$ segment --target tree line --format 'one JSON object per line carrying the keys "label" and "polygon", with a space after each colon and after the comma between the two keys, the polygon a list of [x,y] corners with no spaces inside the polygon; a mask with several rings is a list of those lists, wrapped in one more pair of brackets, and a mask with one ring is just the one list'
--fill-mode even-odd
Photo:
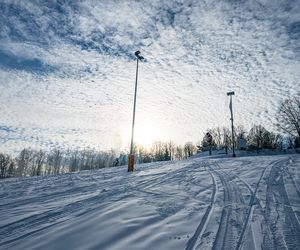
{"label": "tree line", "polygon": [[[243,150],[274,149],[283,149],[284,144],[286,143],[286,139],[282,135],[271,132],[261,125],[255,125],[247,132],[243,126],[239,126],[235,127],[234,132],[234,142],[235,148]],[[224,127],[215,127],[206,131],[211,134],[213,138],[213,140],[211,144],[208,143],[205,135],[198,148],[202,151],[208,150],[209,147],[213,147],[213,149],[220,150],[232,148],[232,132],[228,128]]]}
{"label": "tree line", "polygon": [[144,147],[137,145],[135,147],[134,151],[137,156],[137,161],[141,163],[146,163],[159,161],[180,160],[185,159],[193,155],[197,152],[197,148],[196,147],[192,142],[188,142],[183,145],[178,145],[171,141],[169,142],[164,142],[158,141],[153,143],[150,147]]}
{"label": "tree line", "polygon": [[[36,150],[28,148],[24,148],[15,158],[7,154],[0,153],[0,178],[35,176],[50,174],[56,174],[72,172],[77,172],[83,170],[91,170],[117,166],[126,165],[128,164],[128,155],[126,152],[118,154],[113,150],[107,151],[98,151],[87,149],[72,151],[68,150],[56,149],[50,151]],[[196,147],[191,143],[187,143],[182,147],[171,142],[167,143],[161,142],[155,142],[149,149],[141,146],[135,145],[136,163],[145,163],[158,161],[179,160],[189,157],[196,152]]]}
{"label": "tree line", "polygon": [[[36,176],[48,174],[55,174],[71,172],[76,172],[82,170],[91,170],[116,166],[127,165],[128,155],[126,152],[118,154],[113,150],[104,152],[88,149],[71,151],[67,150],[55,149],[50,151],[36,150],[25,148],[15,158],[7,154],[0,153],[0,178],[32,176]],[[276,115],[276,126],[280,132],[288,136],[283,137],[282,134],[271,132],[261,125],[255,125],[247,132],[243,126],[237,126],[234,130],[235,145],[240,149],[242,141],[246,142],[248,150],[269,149],[277,149],[282,150],[284,146],[292,148],[300,148],[300,94],[294,97],[283,101],[280,106]],[[232,144],[232,137],[231,130],[226,127],[215,127],[205,131],[212,135],[213,141],[209,144],[204,135],[202,140],[195,144],[188,142],[182,146],[178,145],[173,142],[155,142],[148,148],[137,145],[134,148],[137,163],[146,163],[159,161],[180,160],[185,159],[195,154],[196,152],[208,150],[209,147],[213,147],[218,150],[230,148]]]}
{"label": "tree line", "polygon": [[112,150],[107,152],[97,151],[86,149],[85,150],[67,151],[56,149],[50,151],[36,150],[25,148],[15,157],[13,157],[7,154],[0,153],[0,178],[35,176],[50,174],[55,174],[71,172],[76,172],[82,170],[89,170],[110,167],[114,166],[116,157],[116,153]]}

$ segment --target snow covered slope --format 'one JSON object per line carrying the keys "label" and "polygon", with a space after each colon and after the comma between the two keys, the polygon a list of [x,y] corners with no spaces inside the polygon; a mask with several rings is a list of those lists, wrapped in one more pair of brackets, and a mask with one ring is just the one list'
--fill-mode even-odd
{"label": "snow covered slope", "polygon": [[281,155],[277,156],[249,156],[237,158],[217,158],[197,157],[184,161],[139,165],[134,173],[126,173],[126,167],[114,168],[70,174],[48,176],[19,179],[9,179],[0,181],[0,249],[262,249],[286,249],[300,249],[300,169],[300,155]]}

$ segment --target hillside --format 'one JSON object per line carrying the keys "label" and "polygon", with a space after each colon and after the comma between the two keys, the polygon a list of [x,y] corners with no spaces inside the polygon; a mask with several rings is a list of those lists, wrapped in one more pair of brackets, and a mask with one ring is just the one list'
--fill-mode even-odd
{"label": "hillside", "polygon": [[300,249],[300,167],[300,155],[268,155],[266,156],[247,156],[234,159],[222,157],[196,157],[183,161],[137,165],[135,173],[126,173],[126,167],[120,167],[69,174],[35,177],[20,179],[8,179],[0,181],[0,249],[175,249],[261,249],[285,248],[292,249]]}

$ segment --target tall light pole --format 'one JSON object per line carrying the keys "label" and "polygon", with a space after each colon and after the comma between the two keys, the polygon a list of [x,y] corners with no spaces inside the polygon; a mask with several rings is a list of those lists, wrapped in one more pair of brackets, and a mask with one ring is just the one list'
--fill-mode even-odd
{"label": "tall light pole", "polygon": [[141,53],[140,51],[136,51],[135,54],[137,63],[136,66],[136,77],[135,86],[134,99],[133,114],[132,127],[131,138],[130,153],[128,157],[128,172],[133,172],[134,170],[134,160],[135,162],[133,150],[134,146],[134,133],[135,119],[136,103],[137,89],[138,73],[138,69],[139,61],[144,59],[144,57],[140,55]]}
{"label": "tall light pole", "polygon": [[232,148],[233,152],[232,157],[236,157],[235,151],[235,147],[234,132],[233,117],[232,101],[232,96],[235,95],[234,91],[230,92],[227,92],[227,96],[230,96],[230,102],[229,106],[231,114],[231,120],[230,118],[231,122],[232,136]]}

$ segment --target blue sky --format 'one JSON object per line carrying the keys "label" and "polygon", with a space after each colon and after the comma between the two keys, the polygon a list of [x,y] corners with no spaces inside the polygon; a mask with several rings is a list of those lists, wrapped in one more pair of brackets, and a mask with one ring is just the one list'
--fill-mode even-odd
{"label": "blue sky", "polygon": [[300,88],[300,1],[259,0],[239,1],[168,1],[164,0],[142,1],[53,1],[30,0],[26,1],[2,0],[0,4],[0,106],[0,150],[6,152],[17,151],[26,146],[46,149],[56,147],[75,148],[90,147],[98,149],[123,149],[129,144],[135,74],[134,51],[140,50],[147,59],[140,67],[136,122],[136,140],[144,145],[154,140],[172,140],[178,144],[187,141],[198,142],[207,128],[218,126],[230,126],[227,91],[235,90],[234,111],[236,124],[244,125],[247,129],[256,123],[272,129],[276,110],[281,100],[296,94]]}

